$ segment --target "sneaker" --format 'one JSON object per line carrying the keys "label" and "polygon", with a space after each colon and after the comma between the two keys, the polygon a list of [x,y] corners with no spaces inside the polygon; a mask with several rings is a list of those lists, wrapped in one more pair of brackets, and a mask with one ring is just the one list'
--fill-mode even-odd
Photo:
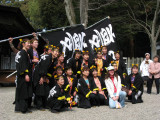
{"label": "sneaker", "polygon": [[121,108],[126,108],[128,106],[126,105],[123,107]]}

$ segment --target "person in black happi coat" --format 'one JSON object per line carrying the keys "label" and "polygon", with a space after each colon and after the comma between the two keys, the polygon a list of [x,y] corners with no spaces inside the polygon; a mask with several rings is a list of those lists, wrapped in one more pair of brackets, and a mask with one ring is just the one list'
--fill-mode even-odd
{"label": "person in black happi coat", "polygon": [[97,103],[98,107],[100,105],[108,105],[109,101],[107,98],[108,94],[105,84],[103,79],[99,76],[98,75],[97,71],[96,66],[92,65],[94,66],[91,66],[90,70],[91,74],[92,77],[90,78],[92,85],[90,86],[94,87],[95,84],[97,86],[94,88],[98,88],[96,90],[96,94],[95,94],[98,100]]}
{"label": "person in black happi coat", "polygon": [[27,51],[30,47],[30,41],[27,39],[23,40],[21,40],[21,43],[23,47],[22,50],[17,53],[15,58],[17,74],[17,83],[16,92],[15,107],[15,111],[19,111],[23,113],[26,113],[28,111],[28,107],[30,107],[31,103],[32,93],[33,95],[32,86],[32,70],[30,62],[29,56],[27,52]]}
{"label": "person in black happi coat", "polygon": [[76,105],[77,101],[75,101],[74,100],[76,99],[77,89],[77,84],[78,80],[77,79],[73,74],[73,72],[70,66],[66,66],[65,70],[64,81],[64,91],[68,93],[72,98],[73,100],[72,101],[74,101],[75,102],[71,102],[74,104],[72,105]]}
{"label": "person in black happi coat", "polygon": [[48,102],[48,106],[50,109],[52,113],[54,113],[59,112],[65,108],[67,108],[71,103],[72,105],[72,100],[69,94],[64,91],[63,87],[64,83],[64,79],[63,76],[58,76],[57,80],[57,84],[50,90],[49,95],[47,100]]}
{"label": "person in black happi coat", "polygon": [[57,66],[56,68],[55,63],[56,59],[55,58],[49,68],[47,76],[48,74],[49,78],[49,82],[50,80],[49,85],[50,89],[54,88],[52,87],[55,86],[55,80],[57,77],[58,76],[64,75],[63,74],[63,68],[61,66]]}
{"label": "person in black happi coat", "polygon": [[93,106],[97,105],[96,100],[97,102],[96,97],[97,96],[95,96],[97,88],[96,87],[94,83],[91,82],[93,81],[90,81],[88,77],[89,75],[89,68],[87,67],[83,67],[82,72],[82,76],[78,81],[77,87],[78,91],[79,100],[78,103],[78,107],[88,109],[86,108],[91,108],[91,106]]}
{"label": "person in black happi coat", "polygon": [[120,58],[120,54],[118,50],[116,53],[115,51],[115,56],[116,60],[115,61],[117,64],[117,74],[121,76],[121,80],[122,79],[122,75],[124,79],[127,75],[127,72],[125,63],[124,63],[123,59]]}
{"label": "person in black happi coat", "polygon": [[131,100],[132,104],[141,103],[143,102],[142,98],[143,92],[143,80],[141,76],[138,72],[138,67],[137,65],[133,65],[132,70],[132,74],[131,74],[126,78],[129,90],[128,95],[128,99]]}
{"label": "person in black happi coat", "polygon": [[95,65],[97,69],[98,73],[98,76],[101,76],[103,79],[105,77],[106,69],[106,68],[108,65],[107,61],[102,58],[102,50],[100,46],[99,48],[95,48],[96,56],[96,57],[93,61],[93,65]]}
{"label": "person in black happi coat", "polygon": [[102,52],[102,59],[105,60],[107,68],[111,62],[112,60],[113,62],[113,58],[109,55],[107,50],[107,46],[101,46]]}
{"label": "person in black happi coat", "polygon": [[73,74],[78,78],[80,78],[81,70],[81,65],[82,63],[80,57],[81,59],[81,51],[79,49],[75,49],[74,57],[70,59],[67,65],[71,67],[73,71]]}
{"label": "person in black happi coat", "polygon": [[88,66],[90,69],[91,65],[92,67],[93,61],[89,61],[89,51],[82,51],[82,58],[83,56],[81,67],[82,69],[84,66]]}
{"label": "person in black happi coat", "polygon": [[34,86],[36,98],[36,108],[39,109],[46,108],[47,99],[49,92],[50,88],[49,85],[49,81],[50,83],[49,79],[51,76],[51,74],[49,72],[50,65],[54,62],[54,59],[58,56],[59,50],[55,47],[53,47],[51,53],[47,54],[45,54],[41,55],[41,58],[38,65],[35,67],[35,71],[33,77],[34,82]]}

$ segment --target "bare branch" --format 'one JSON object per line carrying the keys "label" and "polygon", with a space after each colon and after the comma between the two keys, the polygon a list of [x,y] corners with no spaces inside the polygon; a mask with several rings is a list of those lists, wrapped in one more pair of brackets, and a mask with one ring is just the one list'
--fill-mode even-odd
{"label": "bare branch", "polygon": [[136,20],[138,21],[142,24],[144,24],[151,32],[151,27],[148,25],[150,24],[148,24],[143,21],[139,19]]}
{"label": "bare branch", "polygon": [[160,25],[159,25],[156,35],[155,40],[157,40],[160,33]]}
{"label": "bare branch", "polygon": [[147,3],[149,4],[146,4],[146,6],[150,6],[148,5],[154,1],[152,0],[151,0]]}
{"label": "bare branch", "polygon": [[88,10],[93,11],[93,10],[97,10],[108,5],[110,5],[117,0],[112,0],[111,2],[107,2],[107,3],[99,6],[99,7],[92,9],[89,8]]}
{"label": "bare branch", "polygon": [[[142,22],[145,23],[143,21],[139,20],[136,18],[134,13],[132,9],[129,5],[128,3],[123,0],[122,0],[129,8],[132,14],[132,15],[128,12],[130,11],[127,11],[129,16],[131,17],[131,19],[138,23],[140,26],[144,28],[149,37],[151,36],[150,30],[146,27],[149,27],[150,28],[149,24],[148,26],[142,24]],[[141,21],[141,22],[140,23],[140,21]]]}
{"label": "bare branch", "polygon": [[93,3],[88,3],[89,5],[100,4],[99,2],[95,2]]}
{"label": "bare branch", "polygon": [[159,7],[160,3],[160,0],[157,0],[157,4],[156,9],[154,15],[152,26],[152,37],[154,37],[155,33],[155,29],[158,17],[159,8],[160,6]]}
{"label": "bare branch", "polygon": [[145,4],[143,0],[141,0],[141,2],[143,5],[145,11],[146,17],[146,25],[147,27],[148,19],[148,13],[147,13]]}

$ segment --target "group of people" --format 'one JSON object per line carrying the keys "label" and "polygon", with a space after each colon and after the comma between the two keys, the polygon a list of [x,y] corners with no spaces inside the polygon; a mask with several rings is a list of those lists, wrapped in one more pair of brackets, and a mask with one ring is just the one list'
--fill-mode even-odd
{"label": "group of people", "polygon": [[143,62],[142,62],[140,66],[140,70],[142,77],[142,78],[146,83],[147,81],[147,93],[150,94],[151,94],[152,86],[154,79],[155,81],[155,83],[157,91],[157,96],[159,93],[159,85],[160,73],[160,69],[159,56],[157,55],[153,57],[153,61],[151,60],[150,59],[150,55],[151,54],[147,53],[145,54],[145,58]]}
{"label": "group of people", "polygon": [[[54,113],[59,112],[67,107],[73,108],[72,107],[76,106],[80,108],[91,108],[92,106],[109,105],[110,108],[121,108],[125,107],[125,101],[126,97],[134,104],[143,102],[142,98],[143,90],[143,80],[140,74],[138,73],[139,69],[137,65],[132,65],[132,73],[128,76],[124,61],[121,59],[119,51],[115,52],[115,61],[107,52],[107,46],[102,46],[98,48],[95,48],[95,57],[92,61],[89,57],[89,51],[86,50],[82,51],[75,49],[73,58],[70,58],[68,62],[65,62],[64,54],[60,52],[58,47],[51,45],[46,45],[44,49],[44,53],[40,55],[37,50],[38,44],[38,40],[35,34],[33,34],[34,38],[30,39],[25,38],[20,40],[20,45],[19,50],[15,48],[12,43],[13,39],[10,37],[10,45],[13,51],[17,52],[15,59],[16,65],[17,75],[16,84],[15,107],[15,111],[25,113],[30,112],[33,105],[36,109],[40,110],[47,109]],[[157,66],[155,71],[153,70],[154,66],[150,65],[149,72],[156,77],[160,67]],[[144,65],[146,62],[150,63],[150,59],[146,59]],[[141,67],[141,71],[146,68]],[[146,79],[146,75],[144,71],[144,76]],[[150,93],[150,87],[147,92]]]}

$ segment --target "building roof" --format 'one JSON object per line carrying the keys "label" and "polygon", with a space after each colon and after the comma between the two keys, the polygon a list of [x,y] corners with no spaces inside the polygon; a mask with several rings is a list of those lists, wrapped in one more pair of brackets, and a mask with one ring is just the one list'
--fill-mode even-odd
{"label": "building roof", "polygon": [[35,31],[33,27],[31,26],[25,17],[22,13],[20,9],[16,7],[12,7],[8,6],[0,5],[0,40],[5,39],[7,39],[9,36],[14,37],[27,34],[31,33]]}
{"label": "building roof", "polygon": [[[22,35],[31,34],[33,32],[35,32],[35,30],[27,20],[21,11],[20,8],[16,7],[12,7],[8,6],[0,5],[0,40],[8,39],[10,37],[17,37]],[[38,36],[39,39],[39,43],[38,52],[39,50],[41,54],[43,51],[43,47],[46,43],[42,37]],[[17,40],[14,40],[13,43],[16,47],[19,42],[18,38]],[[8,43],[5,42],[0,44],[4,45],[8,45],[5,47],[9,47]],[[33,37],[34,36],[30,36],[29,38]]]}

